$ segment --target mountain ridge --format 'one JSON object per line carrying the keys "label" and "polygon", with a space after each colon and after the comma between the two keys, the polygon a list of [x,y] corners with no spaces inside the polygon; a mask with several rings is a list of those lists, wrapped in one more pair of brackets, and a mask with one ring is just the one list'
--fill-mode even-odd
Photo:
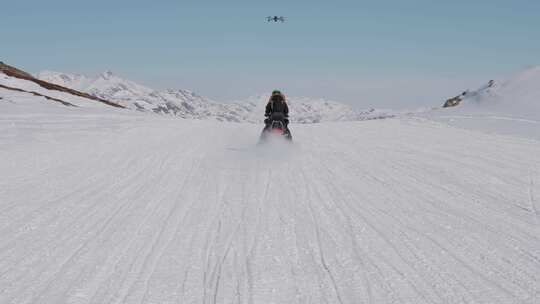
{"label": "mountain ridge", "polygon": [[[95,76],[88,76],[80,74],[71,74],[49,71],[43,71],[36,74],[37,78],[87,92],[93,95],[113,100],[126,107],[135,110],[195,119],[210,119],[222,121],[260,123],[263,119],[264,108],[268,97],[261,94],[250,97],[245,100],[224,103],[215,101],[197,94],[190,90],[180,89],[155,90],[123,78],[110,71],[107,71]],[[329,121],[351,121],[393,117],[392,114],[373,110],[359,111],[342,103],[327,100],[302,97],[288,97],[292,123],[315,123]]]}
{"label": "mountain ridge", "polygon": [[[0,71],[7,76],[10,77],[30,82],[35,84],[44,89],[51,91],[57,91],[65,93],[106,104],[106,105],[119,108],[124,108],[123,106],[105,99],[83,92],[64,86],[43,80],[35,77],[28,73],[7,64],[0,62]],[[32,91],[31,93],[42,94],[37,92]],[[51,98],[53,98],[45,94],[44,96]],[[8,86],[4,84],[5,87],[10,87]],[[62,102],[70,103],[66,101]],[[23,88],[16,88],[19,89]]]}

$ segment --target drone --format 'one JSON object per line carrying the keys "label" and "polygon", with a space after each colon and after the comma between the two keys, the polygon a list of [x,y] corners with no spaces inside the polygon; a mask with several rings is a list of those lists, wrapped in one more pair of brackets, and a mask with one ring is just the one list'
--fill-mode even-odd
{"label": "drone", "polygon": [[280,16],[270,16],[266,17],[267,22],[272,22],[277,23],[279,22],[284,23],[286,21],[286,17]]}

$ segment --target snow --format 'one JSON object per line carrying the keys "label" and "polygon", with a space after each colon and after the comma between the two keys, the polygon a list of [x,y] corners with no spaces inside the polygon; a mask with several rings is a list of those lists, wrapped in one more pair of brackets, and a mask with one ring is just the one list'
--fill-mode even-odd
{"label": "snow", "polygon": [[[75,74],[75,75],[49,71],[37,73],[36,78],[88,93],[123,105],[136,110],[193,119],[208,119],[222,121],[261,123],[264,119],[264,108],[269,98],[268,94],[261,94],[244,100],[226,103],[221,103],[213,101],[188,90],[178,89],[171,89],[160,91],[152,89],[122,78],[109,71],[94,77]],[[289,97],[288,102],[293,122],[304,123],[313,123],[333,121],[350,121],[392,117],[392,113],[371,110],[367,111],[358,111],[349,106],[339,102],[302,97]]]}
{"label": "snow", "polygon": [[[88,108],[107,108],[111,107],[96,101],[60,91],[46,89],[33,82],[15,77],[8,76],[4,73],[0,73],[0,85],[2,85],[13,88],[21,89],[28,92],[35,92],[50,97],[59,99],[63,101],[71,103],[73,105]],[[15,92],[4,88],[0,88],[0,97],[8,99],[15,103],[20,103],[27,106],[29,102],[33,103],[45,100],[43,97],[35,98],[31,93]],[[46,101],[49,103],[57,103],[53,101]],[[22,99],[18,97],[27,96]]]}
{"label": "snow", "polygon": [[256,145],[260,127],[252,124],[179,119],[124,110],[71,108],[51,103],[15,103],[1,99],[0,104],[0,290],[0,303],[513,303],[536,303],[540,302],[540,142],[461,129],[414,117],[354,122],[292,124],[293,144]]}
{"label": "snow", "polygon": [[477,90],[468,92],[461,105],[456,107],[427,112],[425,116],[444,123],[465,128],[500,134],[529,138],[540,140],[540,67],[534,67],[521,72],[502,82],[495,82],[491,85],[486,85]]}
{"label": "snow", "polygon": [[[0,84],[27,89],[75,103],[80,107],[68,107],[28,93],[0,89],[0,303],[434,303],[516,303],[535,304],[540,302],[540,141],[538,135],[540,69],[531,69],[505,81],[469,92],[457,108],[406,113],[388,119],[364,120],[391,116],[384,112],[347,111],[347,106],[323,100],[291,98],[296,123],[290,124],[294,141],[257,145],[261,126],[252,123],[266,102],[264,95],[231,104],[214,103],[185,90],[153,91],[106,72],[90,80],[86,76],[58,74],[56,81],[73,88],[88,89],[91,85],[108,98],[125,98],[128,106],[148,98],[149,109],[138,111],[113,108],[69,94],[46,90],[32,83],[0,74]],[[164,108],[155,116],[155,105]],[[162,98],[171,104],[157,102]]]}

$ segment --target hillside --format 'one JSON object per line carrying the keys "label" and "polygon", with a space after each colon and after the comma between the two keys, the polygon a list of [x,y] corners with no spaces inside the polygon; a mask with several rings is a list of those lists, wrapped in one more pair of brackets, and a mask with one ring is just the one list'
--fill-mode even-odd
{"label": "hillside", "polygon": [[65,106],[75,106],[80,105],[93,107],[101,104],[112,107],[119,108],[124,108],[123,106],[105,99],[61,85],[36,78],[28,73],[4,63],[0,61],[0,98],[8,100],[10,95],[14,94],[18,96],[25,92],[27,95],[34,96],[59,103]]}
{"label": "hillside", "polygon": [[[89,108],[100,107],[104,105],[131,111],[190,119],[256,123],[260,124],[264,117],[264,108],[269,96],[263,95],[255,96],[242,101],[223,103],[215,102],[190,91],[181,89],[155,90],[122,78],[109,71],[93,77],[77,74],[70,74],[46,71],[38,73],[35,77],[28,73],[4,64],[0,64],[0,99],[9,102],[24,111],[34,106],[41,106],[44,100],[48,105],[52,102],[65,106]],[[359,121],[394,117],[392,113],[374,110],[360,111],[342,103],[319,99],[290,97],[288,101],[292,123],[312,123],[346,121]]]}
{"label": "hillside", "polygon": [[[96,76],[75,75],[56,72],[45,71],[37,74],[38,78],[46,81],[86,92],[95,96],[111,100],[135,110],[194,119],[208,119],[222,121],[260,123],[263,119],[264,107],[269,96],[263,95],[255,96],[242,101],[223,103],[216,102],[187,90],[177,89],[172,89],[161,91],[152,89],[122,78],[109,71]],[[351,121],[392,117],[392,114],[373,110],[365,111],[358,111],[347,105],[341,103],[319,99],[290,97],[288,101],[293,123],[316,123],[328,121]]]}
{"label": "hillside", "polygon": [[502,81],[493,80],[475,90],[469,90],[449,100],[454,106],[424,113],[419,116],[443,122],[450,125],[493,133],[531,138],[540,140],[540,67],[536,67],[525,70]]}

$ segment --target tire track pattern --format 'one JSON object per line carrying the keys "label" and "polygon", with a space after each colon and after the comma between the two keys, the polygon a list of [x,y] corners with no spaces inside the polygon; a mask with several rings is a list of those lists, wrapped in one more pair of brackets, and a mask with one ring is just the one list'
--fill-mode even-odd
{"label": "tire track pattern", "polygon": [[[126,117],[101,123],[92,117],[66,117],[55,124],[46,121],[17,119],[17,125],[26,125],[32,135],[18,146],[6,145],[9,149],[0,153],[1,185],[9,185],[0,192],[0,303],[461,303],[538,303],[540,299],[540,238],[538,220],[539,143],[460,130],[405,119],[322,125],[295,126],[295,144],[253,146],[258,130],[251,125]],[[50,135],[53,130],[64,133],[61,138]]]}

